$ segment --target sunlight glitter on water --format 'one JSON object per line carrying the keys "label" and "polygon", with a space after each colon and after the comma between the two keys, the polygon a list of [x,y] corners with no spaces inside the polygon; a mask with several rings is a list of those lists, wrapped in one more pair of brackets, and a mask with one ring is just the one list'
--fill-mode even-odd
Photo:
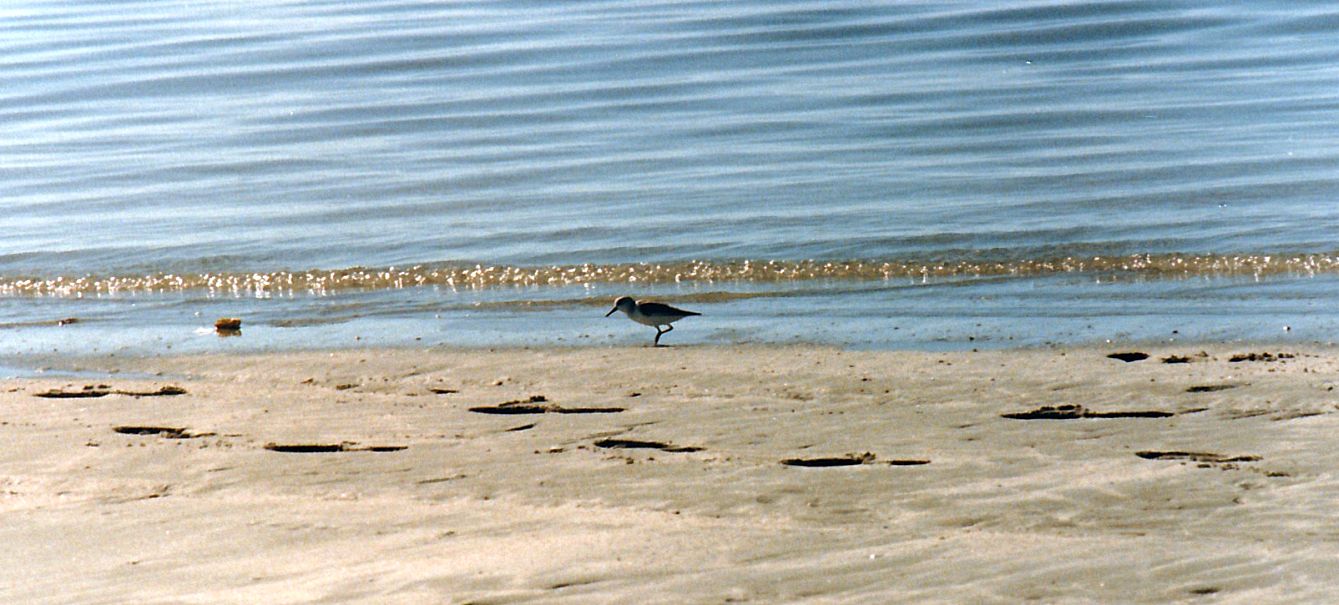
{"label": "sunlight glitter on water", "polygon": [[1313,275],[1339,272],[1339,256],[1316,254],[1280,255],[1193,255],[1166,254],[1038,260],[928,262],[904,261],[783,261],[747,262],[694,261],[684,263],[545,266],[541,267],[424,265],[378,269],[360,268],[297,272],[207,273],[189,275],[97,276],[33,278],[0,278],[0,296],[115,296],[119,294],[206,291],[212,296],[253,297],[336,294],[343,291],[397,289],[428,286],[465,289],[519,286],[568,286],[590,284],[750,283],[755,284],[836,280],[867,281],[1000,276],[1041,276],[1059,274],[1115,274],[1155,279],[1206,276],[1230,276]]}

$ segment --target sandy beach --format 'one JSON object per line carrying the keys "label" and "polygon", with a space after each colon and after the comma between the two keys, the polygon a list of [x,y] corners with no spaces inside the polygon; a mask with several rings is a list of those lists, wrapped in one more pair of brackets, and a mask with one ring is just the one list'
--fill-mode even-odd
{"label": "sandy beach", "polygon": [[[1113,347],[975,352],[861,352],[809,346],[443,350],[372,350],[244,355],[64,360],[62,368],[105,373],[106,377],[13,379],[0,388],[0,560],[0,601],[8,603],[1086,603],[1237,603],[1333,601],[1339,579],[1339,447],[1339,350],[1236,344],[1211,347]],[[1107,355],[1135,350],[1149,358],[1126,362]]]}

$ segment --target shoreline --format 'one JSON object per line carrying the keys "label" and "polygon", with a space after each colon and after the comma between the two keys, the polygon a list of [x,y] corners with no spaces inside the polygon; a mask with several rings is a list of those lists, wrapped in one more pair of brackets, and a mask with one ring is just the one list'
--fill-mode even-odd
{"label": "shoreline", "polygon": [[[1176,335],[1169,337],[1123,338],[1096,338],[1078,341],[1029,341],[1019,342],[984,339],[880,346],[812,340],[741,342],[708,342],[694,341],[655,347],[640,344],[640,340],[618,342],[454,343],[429,343],[403,339],[391,342],[357,341],[350,345],[325,343],[308,346],[288,346],[245,348],[168,347],[135,349],[32,352],[0,355],[0,380],[87,379],[122,377],[153,379],[155,375],[136,371],[136,364],[162,360],[240,357],[293,357],[313,355],[376,354],[415,354],[442,355],[476,353],[489,354],[540,352],[586,352],[699,350],[707,351],[808,349],[872,355],[905,354],[919,355],[994,354],[1081,351],[1120,351],[1133,350],[1198,352],[1212,350],[1225,354],[1230,349],[1245,352],[1263,350],[1324,352],[1339,351],[1339,341],[1291,335],[1287,338],[1244,338],[1230,339],[1185,338]],[[206,334],[202,328],[193,335],[197,338],[220,339],[230,343],[245,336]]]}
{"label": "shoreline", "polygon": [[[1147,346],[1205,346],[1226,342],[1330,343],[1339,331],[1339,317],[1330,303],[1339,292],[1339,275],[1308,278],[1165,280],[1144,282],[1104,281],[1076,278],[978,280],[921,284],[815,284],[815,289],[777,290],[750,284],[724,284],[701,292],[694,287],[573,289],[564,287],[449,293],[423,288],[275,299],[204,298],[197,300],[168,295],[90,300],[23,299],[0,329],[0,364],[25,366],[33,359],[114,354],[142,356],[220,351],[267,351],[338,350],[347,348],[636,347],[651,343],[655,331],[618,317],[603,316],[615,298],[634,288],[639,298],[660,299],[704,314],[682,322],[664,343],[685,346],[730,346],[810,344],[861,350],[913,350],[930,351],[1087,346],[1116,342]],[[242,318],[240,336],[219,339],[213,325],[217,317]]]}
{"label": "shoreline", "polygon": [[[7,380],[1,393],[0,538],[14,546],[0,560],[12,579],[0,592],[6,602],[520,602],[880,602],[966,601],[1275,602],[1325,599],[1339,551],[1332,501],[1339,458],[1331,439],[1339,425],[1339,351],[1331,347],[1237,343],[1216,345],[1125,345],[951,352],[865,351],[810,345],[377,349],[81,359],[86,370],[107,371],[108,377]],[[1146,360],[1123,363],[1107,353],[1147,352]]]}

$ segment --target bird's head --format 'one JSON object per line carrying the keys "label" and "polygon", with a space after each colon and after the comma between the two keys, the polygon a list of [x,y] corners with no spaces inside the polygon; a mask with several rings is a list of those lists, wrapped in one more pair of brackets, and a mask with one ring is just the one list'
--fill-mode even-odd
{"label": "bird's head", "polygon": [[614,307],[604,316],[607,317],[616,311],[622,311],[626,313],[631,313],[636,306],[634,299],[628,296],[621,296],[614,303]]}

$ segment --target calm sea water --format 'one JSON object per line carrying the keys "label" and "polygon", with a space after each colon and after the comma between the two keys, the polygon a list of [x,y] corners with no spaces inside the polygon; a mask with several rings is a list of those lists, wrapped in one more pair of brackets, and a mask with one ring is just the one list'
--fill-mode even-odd
{"label": "calm sea water", "polygon": [[[975,347],[1111,340],[1292,338],[1329,341],[1339,325],[1339,76],[1339,7],[1330,2],[841,2],[764,1],[416,2],[185,2],[76,0],[72,2],[5,2],[0,13],[0,355],[397,344],[649,343],[649,329],[600,317],[617,294],[660,297],[706,312],[666,338],[676,343],[815,341],[851,346]],[[243,337],[222,340],[200,329],[222,314],[246,318]]]}

